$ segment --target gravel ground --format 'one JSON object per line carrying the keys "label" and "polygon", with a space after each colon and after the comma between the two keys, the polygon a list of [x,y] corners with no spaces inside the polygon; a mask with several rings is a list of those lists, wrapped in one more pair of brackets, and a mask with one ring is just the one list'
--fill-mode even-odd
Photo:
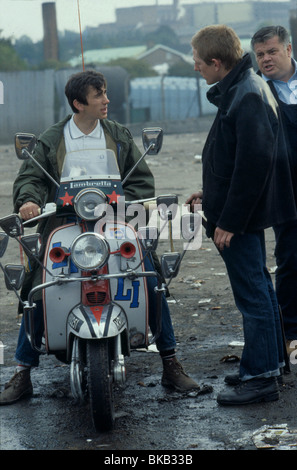
{"label": "gravel ground", "polygon": [[[194,456],[198,450],[256,450],[265,443],[275,449],[285,449],[292,438],[296,445],[296,385],[297,365],[291,365],[291,373],[286,376],[279,401],[240,407],[219,407],[216,401],[217,394],[224,388],[224,375],[237,371],[243,341],[241,317],[235,306],[225,267],[213,244],[203,235],[202,248],[186,253],[178,276],[171,283],[169,300],[173,324],[178,342],[178,356],[188,373],[202,385],[211,385],[214,391],[210,394],[182,395],[164,389],[161,384],[162,365],[158,354],[153,351],[134,351],[126,361],[127,371],[127,382],[116,390],[116,425],[114,431],[107,433],[96,433],[92,426],[88,405],[81,407],[74,403],[71,395],[69,381],[69,367],[50,356],[42,356],[40,367],[32,372],[34,394],[32,398],[1,409],[1,449],[6,450],[101,450],[100,458],[110,455],[121,455],[118,451],[136,451],[145,450],[153,453],[182,451]],[[206,136],[205,131],[197,134],[176,134],[164,136],[163,148],[160,154],[147,160],[155,176],[157,194],[177,193],[181,205],[191,193],[200,188],[201,180],[201,164],[199,159]],[[16,315],[17,302],[14,294],[6,291],[2,273],[0,274],[1,312],[0,316],[3,363],[0,367],[0,386],[4,384],[13,374],[14,364],[13,360],[20,320]],[[1,179],[0,183],[1,217],[12,212],[11,193],[12,183],[17,173],[19,165],[12,146],[1,146],[0,151]],[[272,272],[275,265],[273,233],[267,230],[267,263]],[[11,240],[1,263],[17,263],[19,256],[18,248]],[[158,249],[159,254],[170,249],[167,240],[161,240]],[[174,250],[179,251],[183,248],[180,240],[174,240]],[[271,428],[270,436],[254,433],[268,432],[266,428]],[[140,137],[136,135],[136,140],[141,149]],[[282,434],[275,430],[282,424]]]}

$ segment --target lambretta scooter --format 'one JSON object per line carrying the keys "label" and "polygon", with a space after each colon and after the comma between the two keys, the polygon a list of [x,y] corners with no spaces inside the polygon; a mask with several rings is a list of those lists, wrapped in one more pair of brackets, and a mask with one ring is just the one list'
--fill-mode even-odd
{"label": "lambretta scooter", "polygon": [[[0,220],[0,226],[4,233],[0,234],[0,257],[4,254],[8,236],[19,242],[27,258],[33,257],[41,266],[43,275],[41,284],[31,289],[27,301],[23,301],[18,293],[25,275],[25,267],[16,265],[0,266],[4,273],[7,288],[14,291],[22,304],[26,333],[33,348],[42,354],[52,354],[70,365],[70,381],[72,394],[79,402],[89,400],[94,427],[99,431],[112,429],[115,421],[114,406],[114,384],[124,384],[126,376],[124,357],[129,356],[132,348],[146,347],[157,339],[161,329],[161,297],[166,289],[158,271],[145,271],[143,259],[156,249],[159,234],[157,228],[144,226],[136,228],[126,221],[126,209],[131,204],[139,204],[145,214],[143,206],[148,200],[124,202],[123,185],[135,168],[134,167],[122,182],[113,150],[97,149],[66,154],[60,182],[52,181],[57,187],[56,203],[47,204],[40,215],[26,222],[22,221],[18,215],[13,214]],[[66,222],[52,231],[48,239],[42,261],[40,261],[40,234],[24,235],[24,227],[52,214]],[[162,146],[163,130],[158,128],[143,129],[142,139],[145,151],[138,163],[147,155],[158,154]],[[157,330],[153,338],[149,340],[148,313],[149,300],[146,279],[155,276],[158,281],[155,291],[157,309],[156,316]],[[42,291],[44,322],[44,344],[39,347],[36,342],[34,325],[35,295]],[[16,134],[15,144],[17,156],[21,159],[30,158],[38,165],[32,154],[36,140],[32,134]],[[171,207],[177,206],[177,197],[173,195],[154,197],[156,205],[164,209],[159,214],[166,224],[173,217]],[[179,253],[169,253],[162,257],[162,267],[166,277],[171,279],[177,274],[181,259]],[[189,227],[190,239],[194,232]]]}

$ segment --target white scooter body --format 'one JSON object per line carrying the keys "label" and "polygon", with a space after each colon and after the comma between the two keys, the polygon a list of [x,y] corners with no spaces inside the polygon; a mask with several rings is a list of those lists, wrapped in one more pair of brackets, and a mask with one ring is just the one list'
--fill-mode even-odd
{"label": "white scooter body", "polygon": [[[136,230],[124,221],[126,217],[119,209],[120,198],[124,196],[123,188],[130,175],[146,154],[157,154],[162,146],[162,129],[152,128],[143,130],[144,154],[122,181],[114,152],[106,149],[92,149],[66,154],[59,184],[48,174],[31,153],[34,149],[36,138],[30,134],[16,134],[15,148],[19,159],[31,159],[39,166],[58,189],[55,201],[48,203],[34,221],[52,216],[55,227],[48,237],[41,261],[41,239],[39,234],[24,236],[24,226],[33,220],[23,222],[16,213],[1,219],[0,225],[6,234],[0,234],[0,258],[8,245],[5,236],[13,238],[21,245],[29,259],[42,270],[42,283],[31,288],[25,301],[17,294],[25,279],[25,267],[13,265],[0,266],[4,273],[7,288],[14,291],[22,305],[25,331],[32,348],[43,354],[53,354],[63,361],[70,363],[70,382],[73,396],[80,401],[89,400],[95,430],[112,430],[115,421],[113,389],[114,383],[120,384],[125,381],[126,374],[124,356],[130,355],[130,348],[148,347],[148,320],[149,302],[147,284],[147,277],[157,278],[157,284],[153,293],[156,298],[156,331],[151,341],[155,341],[161,331],[162,299],[165,289],[160,275],[154,270],[146,272],[144,257],[150,255],[155,246],[151,237],[143,237],[142,226],[141,244]],[[34,318],[36,307],[36,294],[41,292],[43,304],[45,348],[37,345]],[[109,212],[111,208],[116,210],[116,217]],[[143,199],[135,202],[141,204],[148,201]],[[168,268],[169,276],[174,271]]]}
{"label": "white scooter body", "polygon": [[[129,347],[146,347],[148,343],[148,298],[145,278],[130,279],[119,275],[119,277],[108,279],[106,286],[109,292],[104,292],[104,287],[100,286],[100,281],[89,281],[88,294],[82,297],[82,282],[72,282],[59,286],[55,285],[44,289],[43,296],[46,346],[48,353],[66,351],[69,358],[71,343],[71,335],[86,339],[111,337],[121,334],[125,329],[129,340]],[[136,272],[143,272],[142,251],[134,228],[123,222],[106,223],[105,231],[108,235],[108,242],[111,253],[109,257],[106,272],[108,274],[125,272],[137,268]],[[82,272],[67,258],[60,263],[53,263],[49,256],[50,251],[57,246],[68,250],[74,238],[81,234],[81,226],[74,224],[69,224],[56,229],[49,238],[45,255],[46,267],[56,276],[63,274],[75,278],[82,278]],[[118,252],[120,246],[128,240],[135,248],[134,256],[130,258],[125,258]],[[43,283],[50,282],[52,278],[46,270],[43,279]],[[88,303],[85,299],[91,299]],[[95,300],[101,299],[101,303]]]}

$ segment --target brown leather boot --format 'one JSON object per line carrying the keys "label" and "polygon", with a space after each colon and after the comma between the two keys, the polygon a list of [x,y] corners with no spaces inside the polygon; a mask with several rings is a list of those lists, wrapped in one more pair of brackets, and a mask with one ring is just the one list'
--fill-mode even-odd
{"label": "brown leather boot", "polygon": [[192,390],[200,390],[200,386],[191,378],[186,374],[182,366],[175,356],[169,359],[163,359],[163,373],[161,382],[163,386],[172,388],[180,392],[184,392]]}
{"label": "brown leather boot", "polygon": [[30,367],[24,370],[16,373],[6,385],[4,389],[0,395],[0,405],[8,405],[14,403],[25,396],[29,396],[33,394],[33,388],[30,377]]}

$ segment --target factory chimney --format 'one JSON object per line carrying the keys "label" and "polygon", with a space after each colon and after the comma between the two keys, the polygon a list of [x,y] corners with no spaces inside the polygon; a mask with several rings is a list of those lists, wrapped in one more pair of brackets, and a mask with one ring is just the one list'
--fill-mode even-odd
{"label": "factory chimney", "polygon": [[55,3],[52,2],[42,3],[43,28],[44,30],[44,37],[43,41],[44,47],[44,61],[51,59],[58,60],[59,56],[58,47],[58,36],[57,29],[56,12]]}

